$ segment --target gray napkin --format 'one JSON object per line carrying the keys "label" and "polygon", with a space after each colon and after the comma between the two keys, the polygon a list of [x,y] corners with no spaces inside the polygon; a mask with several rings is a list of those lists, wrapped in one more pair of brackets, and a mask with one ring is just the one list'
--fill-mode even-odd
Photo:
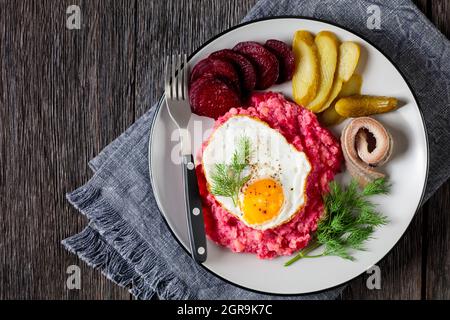
{"label": "gray napkin", "polygon": [[[89,224],[82,232],[64,240],[63,245],[91,266],[100,269],[104,275],[119,285],[129,287],[132,294],[141,299],[149,299],[155,295],[163,299],[335,299],[343,287],[319,293],[297,297],[285,297],[265,295],[239,288],[217,278],[194,263],[173,238],[159,212],[151,191],[148,167],[148,144],[150,124],[155,110],[153,106],[148,112],[90,162],[94,175],[88,183],[67,195],[68,201],[89,218]],[[450,162],[446,159],[450,152],[450,45],[448,40],[439,32],[409,0],[382,1],[344,0],[338,1],[300,0],[260,0],[246,17],[246,21],[268,16],[299,15],[318,18],[338,23],[364,36],[376,45],[396,63],[409,82],[417,96],[424,115],[428,132],[431,160],[428,182],[424,201],[450,177]],[[372,30],[367,27],[367,19],[374,4],[380,8],[381,18],[381,30]]]}

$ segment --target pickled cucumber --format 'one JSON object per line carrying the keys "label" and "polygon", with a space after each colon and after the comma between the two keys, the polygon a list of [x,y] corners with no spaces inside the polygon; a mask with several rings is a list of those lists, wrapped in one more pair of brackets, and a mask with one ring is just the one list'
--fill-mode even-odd
{"label": "pickled cucumber", "polygon": [[345,97],[341,98],[337,101],[335,106],[336,112],[340,115],[344,117],[356,117],[367,116],[375,114],[385,113],[396,109],[398,105],[397,99],[392,97],[379,96],[361,95],[352,95],[354,96]]}

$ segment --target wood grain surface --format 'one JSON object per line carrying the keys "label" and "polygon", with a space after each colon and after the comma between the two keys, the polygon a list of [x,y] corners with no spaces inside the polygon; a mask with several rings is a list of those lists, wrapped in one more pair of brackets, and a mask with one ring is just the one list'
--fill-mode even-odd
{"label": "wood grain surface", "polygon": [[[92,174],[86,163],[129,126],[157,100],[162,90],[163,56],[174,51],[191,52],[212,36],[240,22],[257,0],[155,0],[149,1],[89,0],[0,0],[0,220],[0,299],[132,299],[127,289],[118,287],[61,247],[61,240],[82,230],[87,221],[65,200],[65,193],[83,184]],[[368,274],[364,274],[350,282],[340,299],[450,299],[450,234],[450,185],[448,181],[423,207],[416,215],[403,238],[379,264],[382,277],[381,290],[369,290],[366,285]],[[420,0],[415,3],[448,38],[450,32],[450,6],[447,0]],[[65,27],[67,6],[77,3],[82,9],[82,25],[80,30],[69,30]],[[68,290],[66,286],[66,268],[71,265],[81,266],[81,290]]]}

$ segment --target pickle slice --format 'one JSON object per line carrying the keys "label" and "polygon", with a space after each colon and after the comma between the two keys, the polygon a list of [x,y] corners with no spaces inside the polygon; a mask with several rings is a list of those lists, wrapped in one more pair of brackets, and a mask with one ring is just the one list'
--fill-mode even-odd
{"label": "pickle slice", "polygon": [[311,101],[315,98],[318,90],[320,77],[320,68],[317,48],[314,41],[314,37],[310,32],[303,30],[299,30],[295,32],[292,47],[296,66],[292,81],[293,91],[293,97],[296,103],[302,106],[306,106]]}
{"label": "pickle slice", "polygon": [[354,73],[358,63],[360,54],[360,49],[359,45],[353,42],[347,41],[341,44],[339,48],[339,60],[335,79],[331,90],[326,102],[321,109],[321,111],[328,109],[331,104],[335,101],[336,97],[343,96],[348,96],[346,95],[340,95],[341,90],[343,87],[344,82],[348,82]]}
{"label": "pickle slice", "polygon": [[358,74],[353,74],[347,82],[342,82],[342,87],[337,97],[330,106],[329,108],[328,108],[318,115],[319,116],[319,120],[323,125],[328,126],[336,125],[347,119],[336,112],[335,105],[336,101],[340,98],[349,96],[359,94],[361,93],[362,81],[362,77]]}
{"label": "pickle slice", "polygon": [[333,33],[328,31],[320,31],[315,38],[315,43],[318,50],[318,53],[320,65],[320,80],[317,95],[306,107],[314,113],[318,113],[324,110],[324,105],[328,97],[333,86],[338,58],[339,41]]}

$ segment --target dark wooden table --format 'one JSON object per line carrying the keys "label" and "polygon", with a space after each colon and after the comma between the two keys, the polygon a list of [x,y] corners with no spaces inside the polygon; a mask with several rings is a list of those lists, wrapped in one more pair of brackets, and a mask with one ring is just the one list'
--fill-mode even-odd
{"label": "dark wooden table", "polygon": [[[1,143],[0,202],[0,299],[131,299],[128,291],[115,285],[62,248],[60,240],[82,230],[87,222],[65,201],[65,193],[86,182],[92,174],[86,163],[129,126],[155,102],[162,91],[161,80],[163,56],[174,50],[192,51],[209,38],[240,21],[257,0],[171,0],[136,1],[30,0],[15,1],[0,0],[0,139]],[[450,185],[448,181],[423,207],[416,215],[406,234],[387,257],[380,264],[382,279],[382,290],[369,290],[366,286],[367,273],[353,280],[343,294],[341,299],[450,299],[450,214]],[[448,0],[422,0],[415,3],[446,36],[450,35],[450,4]],[[66,7],[77,3],[82,9],[82,30],[67,30],[66,25]],[[66,289],[67,267],[74,264],[81,267],[81,290]]]}

